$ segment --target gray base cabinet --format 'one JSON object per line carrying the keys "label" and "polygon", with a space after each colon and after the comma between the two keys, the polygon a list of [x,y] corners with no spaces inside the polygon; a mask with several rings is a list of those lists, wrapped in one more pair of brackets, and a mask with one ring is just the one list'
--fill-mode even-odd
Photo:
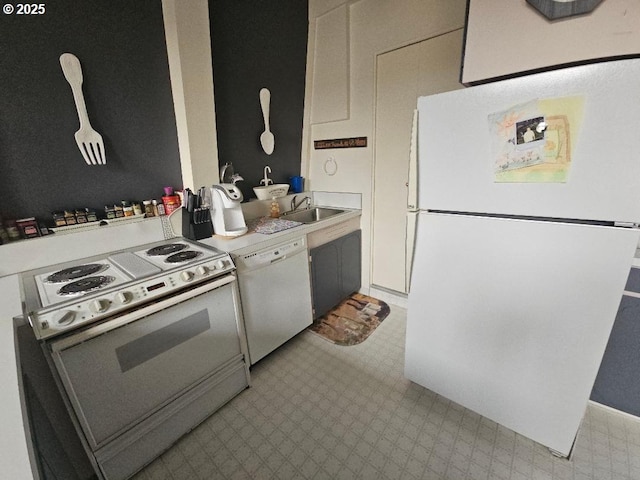
{"label": "gray base cabinet", "polygon": [[361,285],[361,231],[358,230],[314,248],[310,250],[312,284],[313,302],[313,318],[315,319],[325,314],[332,308],[352,293],[358,291]]}
{"label": "gray base cabinet", "polygon": [[[623,295],[616,318],[591,395],[591,400],[624,412],[640,417],[640,298],[629,295]],[[632,268],[625,290],[629,292],[640,293],[640,269]]]}

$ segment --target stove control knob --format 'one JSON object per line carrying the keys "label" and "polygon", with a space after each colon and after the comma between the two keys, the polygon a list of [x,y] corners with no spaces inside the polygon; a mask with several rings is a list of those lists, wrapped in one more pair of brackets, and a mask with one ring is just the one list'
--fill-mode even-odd
{"label": "stove control knob", "polygon": [[73,311],[67,310],[69,311],[64,311],[56,321],[57,325],[68,325],[72,323],[75,317],[75,312]]}
{"label": "stove control knob", "polygon": [[119,304],[123,305],[128,303],[133,299],[133,295],[129,292],[125,291],[126,292],[120,292],[116,294],[116,299]]}
{"label": "stove control knob", "polygon": [[202,265],[204,266],[198,266],[196,269],[196,273],[200,275],[206,275],[209,271],[209,267]]}
{"label": "stove control knob", "polygon": [[219,260],[215,262],[215,267],[218,269],[224,269],[226,265],[226,262],[223,260]]}
{"label": "stove control knob", "polygon": [[180,273],[180,276],[183,281],[187,282],[192,280],[194,276],[194,273],[190,271],[184,271]]}
{"label": "stove control knob", "polygon": [[109,307],[110,306],[110,302],[108,300],[104,299],[99,299],[92,301],[89,306],[90,310],[95,313],[102,313],[106,311]]}

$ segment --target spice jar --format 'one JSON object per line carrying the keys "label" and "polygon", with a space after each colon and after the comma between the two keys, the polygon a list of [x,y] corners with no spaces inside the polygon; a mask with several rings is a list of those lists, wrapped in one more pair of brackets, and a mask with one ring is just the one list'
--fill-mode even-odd
{"label": "spice jar", "polygon": [[140,203],[139,202],[135,202],[134,204],[133,202],[133,209],[134,215],[142,215],[143,213],[142,207]]}
{"label": "spice jar", "polygon": [[154,211],[154,209],[151,200],[144,200],[143,203],[145,216],[147,217],[151,217],[155,216]]}
{"label": "spice jar", "polygon": [[21,237],[26,239],[40,236],[40,232],[36,221],[34,217],[20,219],[15,222]]}
{"label": "spice jar", "polygon": [[87,220],[86,211],[79,209],[75,211],[75,215],[77,223],[80,224],[87,223]]}
{"label": "spice jar", "polygon": [[116,218],[120,218],[124,217],[124,211],[122,206],[120,205],[114,205],[114,209],[115,215]]}
{"label": "spice jar", "polygon": [[52,215],[55,227],[62,227],[67,225],[65,217],[63,212],[53,212]]}
{"label": "spice jar", "polygon": [[114,206],[105,206],[104,208],[106,219],[112,219],[116,218],[116,215]]}
{"label": "spice jar", "polygon": [[95,210],[87,208],[85,208],[86,215],[88,223],[89,222],[93,222],[97,221],[97,216]]}
{"label": "spice jar", "polygon": [[160,203],[155,199],[153,199],[152,202],[153,207],[155,216],[161,216],[165,215],[165,211],[164,204],[160,202]]}
{"label": "spice jar", "polygon": [[16,225],[16,221],[14,220],[5,220],[4,223],[5,229],[9,239],[9,241],[15,241],[20,239],[20,234],[18,229]]}
{"label": "spice jar", "polygon": [[76,225],[77,223],[75,215],[76,214],[72,211],[64,211],[64,216],[66,224],[67,225]]}
{"label": "spice jar", "polygon": [[124,199],[121,203],[123,211],[125,217],[129,217],[134,215],[133,208],[130,202],[128,201],[124,201]]}

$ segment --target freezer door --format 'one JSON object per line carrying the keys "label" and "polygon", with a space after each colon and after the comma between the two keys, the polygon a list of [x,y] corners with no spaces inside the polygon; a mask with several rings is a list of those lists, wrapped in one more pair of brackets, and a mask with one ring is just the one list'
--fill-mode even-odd
{"label": "freezer door", "polygon": [[[543,73],[420,98],[418,102],[419,110],[419,192],[419,207],[423,209],[617,221],[638,221],[640,217],[640,152],[637,133],[640,122],[640,58],[582,66]],[[495,153],[489,126],[489,115],[532,101],[554,99],[569,96],[584,96],[584,110],[569,127],[565,140],[574,140],[567,183],[496,183],[494,171]],[[554,122],[563,122],[562,115],[556,115]],[[579,126],[579,135],[573,135]]]}
{"label": "freezer door", "polygon": [[558,223],[422,213],[419,218],[411,289],[408,300],[405,371],[407,378],[564,455],[569,454],[587,403],[613,323],[639,236],[638,230]]}

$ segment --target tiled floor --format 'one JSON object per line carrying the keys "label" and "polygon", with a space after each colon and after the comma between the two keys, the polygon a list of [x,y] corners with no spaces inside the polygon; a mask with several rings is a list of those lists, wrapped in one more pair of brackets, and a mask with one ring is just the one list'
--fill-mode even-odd
{"label": "tiled floor", "polygon": [[640,480],[640,423],[636,419],[615,414],[596,406],[590,406],[583,422],[571,460],[556,458],[545,448],[497,424],[406,380],[402,375],[406,311],[392,306],[392,313],[364,344],[340,348],[306,331],[252,368],[252,385],[136,476],[135,480],[182,479],[401,479],[494,480],[546,479]]}

